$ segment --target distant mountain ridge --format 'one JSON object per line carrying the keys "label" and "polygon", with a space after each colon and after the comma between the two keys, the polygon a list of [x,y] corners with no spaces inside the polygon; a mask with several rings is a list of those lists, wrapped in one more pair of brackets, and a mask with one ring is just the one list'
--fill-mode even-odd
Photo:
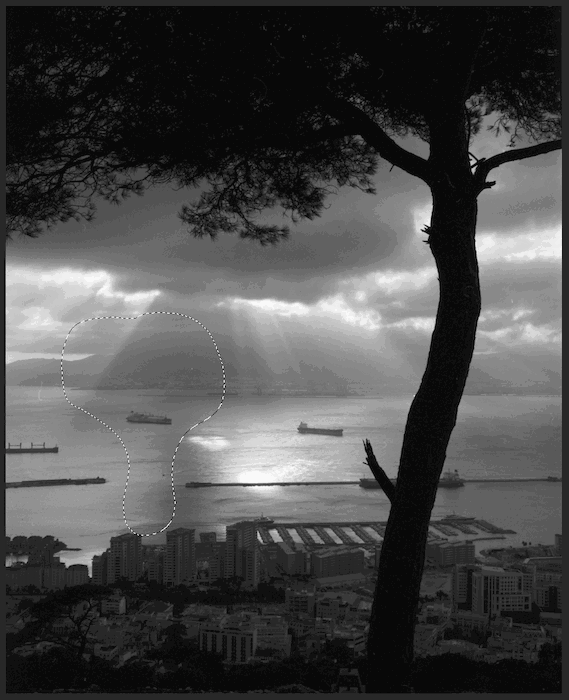
{"label": "distant mountain ridge", "polygon": [[[131,343],[116,356],[96,355],[80,360],[64,362],[65,386],[76,388],[105,388],[117,383],[130,384],[137,388],[166,381],[210,380],[213,385],[221,380],[221,368],[216,354],[205,343],[200,349],[202,353],[177,347],[161,348],[157,352],[156,343]],[[512,393],[524,395],[548,394],[561,395],[561,375],[557,368],[558,358],[547,356],[512,358],[508,356],[489,355],[476,357],[471,367],[464,394],[491,394]],[[253,348],[225,347],[222,353],[226,375],[229,382],[245,378],[257,380],[261,383],[288,382],[300,383],[324,382],[344,388],[351,381],[361,381],[364,367],[355,359],[346,365],[342,377],[329,368],[330,358],[322,358],[320,367],[300,361],[298,371],[288,368],[272,370]],[[61,386],[60,361],[53,359],[28,359],[7,364],[5,382],[8,386]],[[381,367],[373,368],[368,365],[365,372],[366,381],[386,392],[401,394],[417,391],[420,378],[393,377],[381,372]],[[202,354],[205,348],[210,355]]]}

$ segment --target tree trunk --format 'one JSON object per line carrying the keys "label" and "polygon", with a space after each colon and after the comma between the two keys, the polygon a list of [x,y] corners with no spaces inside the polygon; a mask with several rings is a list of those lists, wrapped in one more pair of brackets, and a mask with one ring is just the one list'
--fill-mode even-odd
{"label": "tree trunk", "polygon": [[449,440],[454,427],[474,348],[476,327],[480,311],[480,290],[474,237],[477,213],[476,198],[465,177],[452,177],[453,181],[462,185],[453,187],[446,173],[432,186],[433,204],[429,243],[435,259],[439,275],[440,299],[425,372],[419,389],[410,407],[404,436],[395,495],[392,503],[381,554],[368,640],[368,673],[367,692],[412,692],[410,675],[413,659],[414,629],[424,563],[428,527]]}

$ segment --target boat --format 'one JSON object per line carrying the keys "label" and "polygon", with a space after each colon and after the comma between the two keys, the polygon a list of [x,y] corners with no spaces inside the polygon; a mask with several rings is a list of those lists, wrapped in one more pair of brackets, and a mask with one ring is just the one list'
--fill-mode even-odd
{"label": "boat", "polygon": [[258,518],[256,518],[254,522],[259,525],[269,525],[275,523],[274,519],[272,519],[266,516],[263,516],[263,514]]}
{"label": "boat", "polygon": [[549,476],[547,477],[547,481],[553,482],[557,482],[561,481],[561,477]]}
{"label": "boat", "polygon": [[443,517],[443,520],[450,520],[466,522],[473,522],[477,519],[475,517],[467,516],[460,515],[453,512],[452,514],[447,515]]}
{"label": "boat", "polygon": [[127,416],[126,421],[134,423],[143,423],[166,424],[171,424],[172,420],[165,416],[160,416],[151,414],[147,414],[139,413],[131,411],[131,413]]}
{"label": "boat", "polygon": [[[439,487],[444,488],[455,488],[464,486],[464,482],[458,475],[458,473],[455,469],[455,472],[448,471],[443,474],[439,481]],[[360,487],[367,489],[381,489],[380,485],[375,478],[360,478]],[[397,483],[395,479],[390,479],[393,484]]]}
{"label": "boat", "polygon": [[309,428],[305,422],[301,422],[297,429],[301,434],[319,434],[324,435],[343,436],[343,429],[337,429],[315,428]]}
{"label": "boat", "polygon": [[455,488],[464,486],[465,481],[460,478],[457,469],[453,472],[448,469],[441,477],[439,481],[439,487],[446,488]]}
{"label": "boat", "polygon": [[[375,478],[360,478],[359,482],[360,487],[367,489],[380,489],[382,488]],[[396,480],[390,480],[393,482]]]}
{"label": "boat", "polygon": [[50,447],[46,447],[44,443],[40,445],[34,445],[32,442],[30,447],[22,447],[22,443],[12,446],[9,442],[7,447],[5,449],[5,454],[26,453],[58,453],[58,446]]}

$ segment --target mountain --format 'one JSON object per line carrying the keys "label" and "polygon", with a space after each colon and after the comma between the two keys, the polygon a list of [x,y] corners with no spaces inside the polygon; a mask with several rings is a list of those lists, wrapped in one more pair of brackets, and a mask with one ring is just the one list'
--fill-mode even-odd
{"label": "mountain", "polygon": [[[10,386],[61,386],[60,360],[52,359],[28,359],[14,362],[6,365],[5,385]],[[75,387],[93,387],[98,377],[113,358],[102,355],[93,355],[89,357],[75,361],[64,361],[64,378],[66,386]]]}
{"label": "mountain", "polygon": [[[216,343],[224,363],[226,376],[230,383],[239,378],[253,387],[257,382],[267,388],[276,384],[305,387],[318,393],[320,386],[342,391],[350,381],[360,388],[371,387],[380,394],[395,395],[416,393],[421,378],[404,363],[399,366],[388,365],[388,361],[345,344],[312,341],[299,337],[287,338],[286,353],[280,338],[270,342],[239,345],[231,336],[216,333]],[[220,385],[222,376],[218,356],[210,339],[204,333],[184,334],[182,343],[179,332],[149,334],[135,331],[124,346],[114,355],[93,355],[82,360],[64,362],[65,386],[89,388],[179,386],[214,387]],[[560,358],[552,354],[524,351],[524,354],[502,353],[475,355],[465,389],[465,394],[561,394]],[[6,366],[6,386],[60,386],[60,360],[31,359],[13,362]]]}

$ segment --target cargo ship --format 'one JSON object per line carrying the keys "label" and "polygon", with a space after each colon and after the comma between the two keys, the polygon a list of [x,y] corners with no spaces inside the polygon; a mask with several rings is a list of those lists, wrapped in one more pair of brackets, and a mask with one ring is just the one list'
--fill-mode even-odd
{"label": "cargo ship", "polygon": [[260,517],[255,519],[254,522],[259,525],[267,525],[274,524],[275,520],[261,514],[261,516]]}
{"label": "cargo ship", "polygon": [[213,482],[187,482],[185,486],[187,487],[185,488],[199,488],[203,487],[214,486]]}
{"label": "cargo ship", "polygon": [[[442,475],[439,481],[439,488],[455,488],[464,486],[464,481],[459,477],[457,469],[453,473],[449,470]],[[375,479],[365,478],[360,478],[360,487],[367,489],[381,489],[380,484]],[[396,483],[396,479],[391,479],[391,483]]]}
{"label": "cargo ship", "polygon": [[126,419],[128,422],[137,423],[169,424],[171,424],[172,420],[165,416],[160,416],[156,415],[139,413],[131,411],[131,412]]}
{"label": "cargo ship", "polygon": [[58,446],[50,447],[46,447],[44,443],[40,445],[34,445],[32,442],[30,447],[22,447],[22,443],[13,446],[9,443],[5,450],[5,454],[26,453],[58,453],[59,449]]}
{"label": "cargo ship", "polygon": [[106,479],[99,477],[94,478],[64,479],[34,480],[29,480],[18,482],[6,482],[6,488],[33,487],[48,486],[74,485],[97,484],[106,483]]}
{"label": "cargo ship", "polygon": [[312,428],[308,427],[306,423],[301,422],[297,429],[299,433],[304,434],[319,434],[324,435],[343,436],[343,429],[334,429],[316,428]]}

